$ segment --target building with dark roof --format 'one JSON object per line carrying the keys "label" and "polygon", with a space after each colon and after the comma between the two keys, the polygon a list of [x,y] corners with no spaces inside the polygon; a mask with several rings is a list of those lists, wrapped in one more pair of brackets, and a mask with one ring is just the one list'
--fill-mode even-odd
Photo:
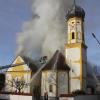
{"label": "building with dark roof", "polygon": [[56,97],[60,95],[61,94],[68,94],[69,92],[69,73],[70,69],[68,65],[66,63],[65,58],[62,53],[61,53],[58,51],[56,51],[52,58],[51,58],[43,68],[42,70],[41,81],[41,96],[42,96],[46,95],[44,94],[47,93],[49,97]]}
{"label": "building with dark roof", "polygon": [[64,70],[69,71],[70,69],[68,65],[66,63],[64,55],[58,50],[54,53],[53,57],[47,62],[47,63],[42,70],[53,70],[51,69],[56,70]]}

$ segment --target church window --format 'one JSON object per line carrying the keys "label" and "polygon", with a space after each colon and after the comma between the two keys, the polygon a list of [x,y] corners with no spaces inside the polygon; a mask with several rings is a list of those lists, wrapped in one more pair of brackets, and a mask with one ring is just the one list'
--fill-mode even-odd
{"label": "church window", "polygon": [[53,85],[49,85],[49,92],[53,92]]}
{"label": "church window", "polygon": [[72,39],[75,39],[75,34],[76,33],[72,32]]}

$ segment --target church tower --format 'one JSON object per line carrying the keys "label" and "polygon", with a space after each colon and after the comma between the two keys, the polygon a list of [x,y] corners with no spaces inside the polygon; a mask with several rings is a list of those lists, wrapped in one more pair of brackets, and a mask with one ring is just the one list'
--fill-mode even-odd
{"label": "church tower", "polygon": [[66,19],[67,21],[67,30],[68,28],[67,37],[67,41],[65,49],[66,62],[70,67],[71,68],[70,75],[70,92],[77,90],[86,90],[86,86],[87,70],[87,47],[85,43],[84,34],[84,23],[85,13],[83,9],[84,8],[80,8],[82,7],[76,5],[74,1],[74,4],[68,11]]}

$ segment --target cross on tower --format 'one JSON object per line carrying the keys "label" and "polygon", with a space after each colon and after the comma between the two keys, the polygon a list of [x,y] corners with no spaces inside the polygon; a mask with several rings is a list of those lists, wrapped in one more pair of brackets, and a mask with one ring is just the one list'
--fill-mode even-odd
{"label": "cross on tower", "polygon": [[74,7],[76,4],[76,0],[74,0]]}

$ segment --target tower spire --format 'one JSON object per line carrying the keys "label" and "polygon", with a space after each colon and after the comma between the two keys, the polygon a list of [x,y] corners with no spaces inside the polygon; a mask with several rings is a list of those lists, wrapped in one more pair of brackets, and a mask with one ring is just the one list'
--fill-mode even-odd
{"label": "tower spire", "polygon": [[74,6],[76,6],[76,0],[74,0]]}

